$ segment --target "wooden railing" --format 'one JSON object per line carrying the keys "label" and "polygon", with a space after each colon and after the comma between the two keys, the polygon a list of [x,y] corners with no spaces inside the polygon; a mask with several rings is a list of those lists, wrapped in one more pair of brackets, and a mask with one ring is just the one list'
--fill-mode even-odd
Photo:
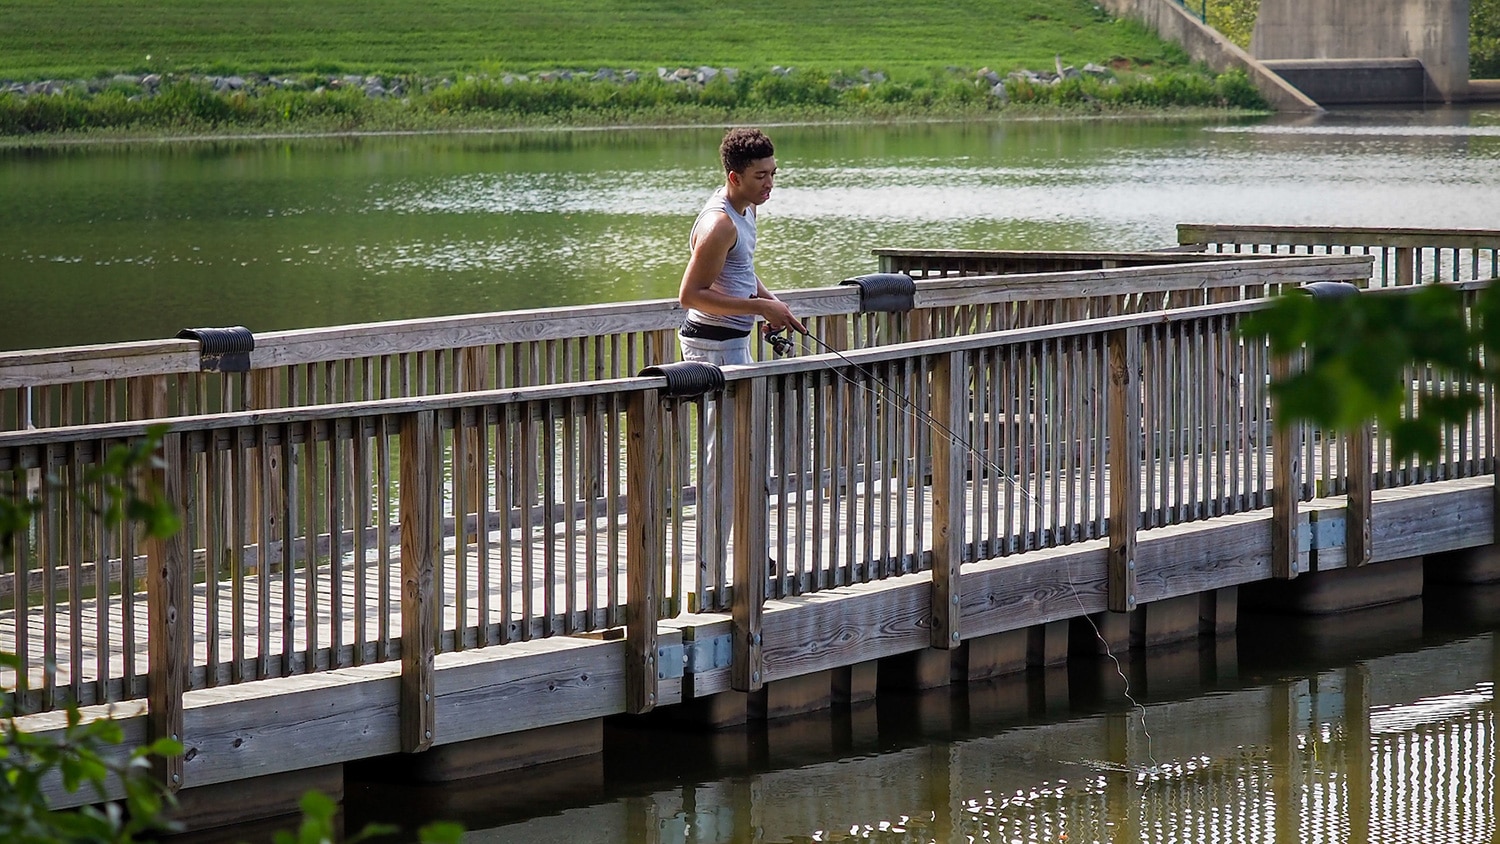
{"label": "wooden railing", "polygon": [[[203,372],[197,341],[171,340],[0,353],[0,431],[385,399],[623,377],[677,357],[675,331],[683,316],[675,300],[660,300],[573,308],[521,311],[266,333],[256,337],[248,373]],[[842,350],[917,339],[1250,297],[1314,281],[1367,278],[1368,261],[1338,257],[1206,262],[1201,255],[1171,265],[918,281],[914,309],[900,314],[862,313],[858,290],[850,285],[785,293],[787,300],[818,337]]]}
{"label": "wooden railing", "polygon": [[1014,250],[877,248],[872,251],[882,272],[904,273],[918,279],[1065,272],[1196,263],[1223,259],[1197,250],[1177,248],[1169,250],[1137,251],[1061,251],[1051,252]]}
{"label": "wooden railing", "polygon": [[1179,224],[1178,244],[1212,254],[1243,256],[1249,254],[1351,254],[1366,255],[1376,259],[1370,286],[1390,286],[1439,281],[1456,282],[1500,277],[1500,230],[1405,229],[1395,228]]}
{"label": "wooden railing", "polygon": [[[1300,428],[1273,432],[1266,386],[1272,363],[1262,345],[1239,338],[1239,322],[1264,302],[1246,301],[797,357],[725,369],[726,389],[696,398],[666,397],[663,377],[645,377],[168,419],[157,483],[186,521],[176,537],[148,544],[103,524],[103,492],[87,478],[113,445],[146,436],[146,422],[0,433],[0,493],[16,501],[35,494],[42,503],[34,529],[13,538],[0,575],[0,649],[21,653],[29,709],[151,696],[153,712],[171,720],[182,691],[376,662],[401,660],[403,684],[431,682],[432,654],[625,627],[632,643],[631,706],[650,708],[656,622],[688,610],[732,611],[737,624],[756,625],[762,600],[931,570],[934,584],[934,646],[958,642],[953,597],[963,563],[1109,536],[1111,609],[1134,607],[1133,543],[1137,531],[1275,506],[1277,530],[1292,534],[1298,502],[1346,489],[1357,490],[1492,473],[1492,398],[1446,440],[1447,452],[1432,462],[1401,464],[1378,447],[1346,461],[1349,442]],[[736,636],[736,687],[756,687],[758,653]],[[1279,575],[1295,576],[1296,547],[1281,546]],[[726,457],[705,459],[711,440]]]}

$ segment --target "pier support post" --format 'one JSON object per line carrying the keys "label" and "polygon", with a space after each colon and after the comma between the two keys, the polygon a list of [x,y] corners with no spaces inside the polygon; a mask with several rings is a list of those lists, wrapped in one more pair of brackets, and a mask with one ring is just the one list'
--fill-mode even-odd
{"label": "pier support post", "polygon": [[657,661],[660,567],[664,560],[665,538],[662,492],[664,467],[660,398],[658,390],[644,390],[628,396],[626,414],[628,514],[627,525],[627,710],[634,714],[649,712],[656,706],[659,665]]}
{"label": "pier support post", "polygon": [[[1302,476],[1300,457],[1302,442],[1302,424],[1283,417],[1281,402],[1272,396],[1273,435],[1272,440],[1273,483],[1272,502],[1272,577],[1288,580],[1297,576],[1299,569],[1299,547],[1297,531],[1298,509]],[[1297,371],[1301,352],[1272,356],[1271,373],[1273,382],[1283,382]]]}
{"label": "pier support post", "polygon": [[768,575],[768,493],[766,487],[769,445],[765,437],[768,400],[766,378],[736,382],[730,395],[733,403],[733,441],[736,458],[734,481],[734,528],[732,612],[732,642],[733,654],[731,687],[736,691],[755,692],[762,687],[764,680],[761,621]]}
{"label": "pier support post", "polygon": [[433,410],[403,415],[400,426],[400,522],[402,578],[401,601],[402,629],[400,713],[400,735],[402,752],[421,752],[432,746],[436,728],[436,712],[434,671],[438,624],[434,591],[434,568],[441,553],[442,521],[439,503],[441,490],[439,434]]}
{"label": "pier support post", "polygon": [[[191,659],[191,631],[189,622],[191,609],[191,552],[185,520],[183,527],[166,537],[155,537],[149,544],[149,575],[147,581],[148,622],[149,626],[148,742],[167,738],[181,743],[183,732],[183,701]],[[186,519],[189,512],[188,492],[185,475],[186,455],[182,433],[167,433],[161,444],[162,467],[154,472],[154,481],[165,501]],[[153,757],[153,772],[173,793],[181,788],[184,769],[183,753]]]}
{"label": "pier support post", "polygon": [[[931,606],[931,646],[944,650],[957,648],[961,641],[960,621],[962,600],[960,573],[963,555],[965,466],[969,459],[968,451],[955,443],[953,436],[934,436],[932,440],[932,507],[933,539]],[[932,374],[932,408],[937,430],[959,433],[969,429],[969,401],[966,387],[967,365],[964,351],[956,351],[937,357]]]}
{"label": "pier support post", "polygon": [[1107,606],[1113,612],[1129,612],[1137,607],[1136,541],[1141,508],[1141,357],[1139,329],[1133,327],[1110,332],[1107,339],[1109,383],[1107,431],[1107,455],[1110,480],[1109,544],[1107,566]]}
{"label": "pier support post", "polygon": [[1371,423],[1366,422],[1348,434],[1347,447],[1346,536],[1346,567],[1358,567],[1368,564],[1371,559],[1372,530],[1371,526],[1373,478],[1372,456],[1373,430]]}

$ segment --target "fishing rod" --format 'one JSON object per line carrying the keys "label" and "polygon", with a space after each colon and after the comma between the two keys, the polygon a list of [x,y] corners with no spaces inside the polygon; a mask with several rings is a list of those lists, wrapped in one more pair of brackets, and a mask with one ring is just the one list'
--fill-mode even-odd
{"label": "fishing rod", "polygon": [[[1041,503],[1022,486],[1019,480],[993,461],[967,440],[909,398],[903,395],[873,372],[845,355],[809,330],[804,329],[799,333],[884,389],[884,393],[850,377],[831,364],[824,365],[846,382],[889,402],[888,393],[896,397],[895,408],[915,420],[924,423],[985,465],[1005,481],[1035,508],[1039,518],[1044,514]],[[1154,769],[1160,768],[1151,749],[1152,737],[1146,722],[1144,706],[1132,696],[1129,680],[1108,642],[1088,613],[1072,575],[1071,564],[1066,562],[1065,567],[1070,589],[1083,615],[1112,662],[1124,686],[1124,695],[1138,715],[1147,743],[1147,755]],[[795,350],[795,341],[786,334],[786,327],[762,334],[777,357],[785,357]]]}

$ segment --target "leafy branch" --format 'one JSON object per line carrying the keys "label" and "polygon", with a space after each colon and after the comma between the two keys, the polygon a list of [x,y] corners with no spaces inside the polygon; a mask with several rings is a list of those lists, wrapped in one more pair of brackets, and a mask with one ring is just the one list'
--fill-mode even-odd
{"label": "leafy branch", "polygon": [[1338,298],[1318,298],[1299,294],[1278,297],[1271,306],[1248,317],[1241,332],[1247,337],[1268,339],[1273,355],[1291,355],[1306,349],[1304,367],[1271,385],[1285,422],[1305,421],[1324,428],[1347,431],[1372,420],[1391,435],[1396,455],[1438,456],[1445,426],[1464,422],[1482,403],[1481,385],[1500,381],[1500,290],[1493,286],[1480,291],[1474,310],[1466,315],[1462,292],[1444,285],[1424,285],[1410,292],[1368,293]]}

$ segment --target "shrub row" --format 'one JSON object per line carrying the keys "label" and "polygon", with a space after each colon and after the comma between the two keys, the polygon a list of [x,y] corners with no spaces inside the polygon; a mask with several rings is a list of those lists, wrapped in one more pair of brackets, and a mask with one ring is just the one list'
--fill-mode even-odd
{"label": "shrub row", "polygon": [[357,88],[319,90],[273,89],[218,91],[198,81],[168,82],[152,97],[113,87],[94,94],[72,90],[56,95],[0,94],[0,134],[11,135],[104,129],[163,130],[335,128],[349,130],[397,125],[439,128],[461,122],[595,121],[642,115],[713,118],[845,112],[851,115],[994,113],[1012,103],[1063,108],[1086,107],[1221,107],[1262,110],[1266,105],[1242,72],[1218,76],[1176,70],[1158,77],[1134,76],[1122,78],[1070,77],[1049,85],[1015,78],[1005,80],[1005,97],[969,75],[941,73],[912,81],[865,81],[800,70],[791,74],[743,73],[731,79],[723,74],[702,85],[670,83],[648,77],[631,84],[582,80],[566,81],[470,79],[446,87],[416,92],[401,100],[372,98]]}

